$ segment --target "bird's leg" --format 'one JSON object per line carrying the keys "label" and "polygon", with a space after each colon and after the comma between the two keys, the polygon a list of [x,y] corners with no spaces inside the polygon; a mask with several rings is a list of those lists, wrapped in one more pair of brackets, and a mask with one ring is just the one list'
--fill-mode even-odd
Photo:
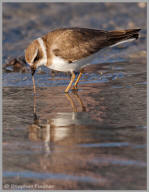
{"label": "bird's leg", "polygon": [[75,74],[76,73],[72,72],[71,80],[69,84],[65,90],[65,93],[68,93],[71,87],[73,82],[74,82],[75,78]]}
{"label": "bird's leg", "polygon": [[83,73],[83,70],[81,70],[75,83],[73,87],[73,89],[77,89],[77,86],[81,77]]}

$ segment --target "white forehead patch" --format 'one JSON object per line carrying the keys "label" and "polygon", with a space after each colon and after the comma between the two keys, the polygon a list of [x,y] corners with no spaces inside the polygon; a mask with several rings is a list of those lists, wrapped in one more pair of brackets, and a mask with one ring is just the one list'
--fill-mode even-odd
{"label": "white forehead patch", "polygon": [[42,65],[46,65],[47,61],[47,56],[46,47],[44,42],[42,38],[38,38],[37,40],[39,43],[42,50],[43,56],[43,58],[39,60],[39,64],[38,62],[37,67]]}

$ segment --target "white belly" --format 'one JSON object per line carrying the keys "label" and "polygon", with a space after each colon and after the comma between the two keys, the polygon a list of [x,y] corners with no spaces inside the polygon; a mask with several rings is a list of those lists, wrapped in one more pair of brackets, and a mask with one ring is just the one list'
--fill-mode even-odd
{"label": "white belly", "polygon": [[74,62],[70,63],[65,60],[61,58],[56,56],[54,58],[53,56],[52,65],[49,66],[49,68],[55,70],[65,72],[80,71],[80,69],[88,65],[90,65],[92,60],[96,57],[97,57],[98,52],[94,54],[92,54],[92,55],[82,59],[78,60]]}
{"label": "white belly", "polygon": [[65,72],[71,71],[70,72],[74,71],[78,71],[80,68],[80,67],[76,62],[70,63],[63,59],[59,57],[54,57],[52,61],[52,65],[49,66],[49,68],[55,70]]}

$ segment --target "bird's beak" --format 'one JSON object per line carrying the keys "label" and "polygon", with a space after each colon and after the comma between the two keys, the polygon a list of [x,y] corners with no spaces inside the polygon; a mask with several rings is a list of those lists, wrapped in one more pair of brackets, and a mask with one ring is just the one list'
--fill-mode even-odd
{"label": "bird's beak", "polygon": [[31,71],[32,75],[33,76],[36,70],[34,67],[31,67]]}

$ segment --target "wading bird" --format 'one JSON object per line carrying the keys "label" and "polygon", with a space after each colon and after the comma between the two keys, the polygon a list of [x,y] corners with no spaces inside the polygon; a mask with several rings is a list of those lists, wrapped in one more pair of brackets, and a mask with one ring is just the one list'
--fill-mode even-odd
{"label": "wading bird", "polygon": [[[65,92],[69,92],[70,89],[74,81],[75,81],[73,89],[77,89],[78,83],[82,75],[84,67],[90,64],[91,60],[95,57],[97,57],[97,53],[102,49],[108,47],[114,46],[122,43],[138,39],[139,35],[138,33],[141,29],[132,29],[113,31],[108,31],[92,29],[84,28],[65,28],[61,29],[57,29],[43,36],[32,41],[25,51],[25,56],[26,62],[30,65],[32,73],[32,78],[38,66],[44,65],[49,68],[55,70],[65,72],[71,72],[72,76],[71,75],[71,80],[69,84],[65,90]],[[76,72],[80,72],[75,82]],[[35,86],[34,80],[33,78],[34,88]]]}

